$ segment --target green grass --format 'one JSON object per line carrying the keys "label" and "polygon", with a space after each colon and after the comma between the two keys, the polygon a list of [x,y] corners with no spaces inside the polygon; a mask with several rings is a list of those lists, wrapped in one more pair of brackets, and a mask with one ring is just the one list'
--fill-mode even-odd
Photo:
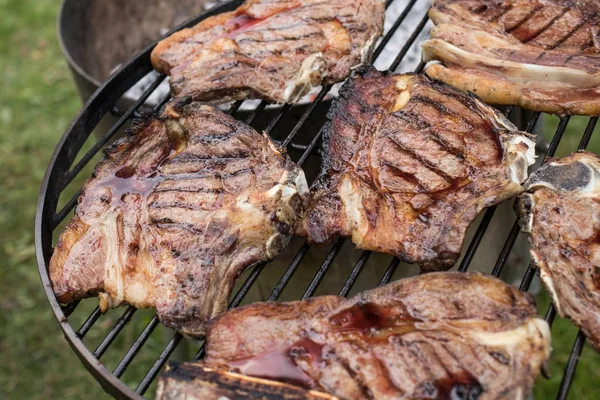
{"label": "green grass", "polygon": [[[84,368],[66,342],[48,305],[38,277],[33,244],[33,224],[39,187],[49,158],[58,140],[80,107],[80,102],[55,37],[55,22],[60,0],[0,0],[0,110],[0,259],[2,263],[0,276],[0,399],[75,399],[108,397]],[[557,319],[553,328],[554,352],[551,367],[553,376],[551,380],[540,379],[535,389],[536,399],[554,398],[576,331],[568,321]],[[570,399],[600,399],[600,356],[586,346],[581,360]],[[122,379],[134,388],[173,332],[158,328]],[[123,354],[151,316],[150,312],[138,312],[102,360],[112,370]],[[93,350],[123,310],[117,310],[103,317],[85,339],[85,343]],[[577,145],[582,131],[582,122],[578,118],[571,123],[559,153],[567,151]],[[95,306],[93,300],[83,303],[69,320],[76,329]],[[189,345],[176,358],[186,359],[198,345]],[[545,312],[549,303],[546,296],[540,295],[540,311]],[[600,149],[596,140],[591,144],[596,150]],[[551,120],[546,123],[551,125],[557,121]],[[152,387],[148,392],[151,398],[153,391]]]}

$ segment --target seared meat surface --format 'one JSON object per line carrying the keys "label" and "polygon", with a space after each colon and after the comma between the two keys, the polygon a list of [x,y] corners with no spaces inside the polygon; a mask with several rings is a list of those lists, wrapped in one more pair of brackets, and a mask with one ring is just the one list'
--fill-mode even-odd
{"label": "seared meat surface", "polygon": [[294,103],[315,86],[339,82],[345,79],[352,69],[369,61],[372,47],[382,31],[384,18],[384,0],[248,0],[235,11],[207,18],[192,28],[178,32],[158,44],[152,54],[152,63],[157,70],[171,76],[171,91],[174,96],[193,96],[195,100],[221,102],[234,99],[259,98],[278,103]]}
{"label": "seared meat surface", "polygon": [[559,314],[572,320],[585,334],[596,349],[600,350],[600,187],[598,181],[600,177],[600,157],[588,152],[577,152],[563,158],[555,158],[532,174],[526,185],[527,192],[520,196],[519,209],[522,229],[529,234],[532,259],[539,269],[541,279],[545,284]]}
{"label": "seared meat surface", "polygon": [[[550,355],[550,337],[548,325],[538,316],[533,298],[494,278],[475,273],[453,273],[428,274],[403,280],[359,294],[349,300],[336,296],[327,296],[287,303],[258,303],[227,312],[210,323],[207,338],[207,356],[203,362],[184,364],[187,370],[205,371],[209,368],[237,373],[256,378],[278,381],[310,389],[323,391],[343,399],[526,399],[541,368]],[[195,398],[184,377],[168,380],[163,375],[158,386],[163,388],[158,399],[169,399],[169,391],[190,392],[190,398]],[[217,399],[209,390],[204,398]],[[219,381],[212,381],[213,386],[219,387]],[[225,375],[227,382],[233,376]]]}
{"label": "seared meat surface", "polygon": [[424,61],[438,60],[443,63],[433,63],[426,68],[426,74],[466,91],[472,91],[488,103],[501,104],[515,104],[528,109],[559,114],[600,115],[600,3],[596,0],[434,0],[430,15],[436,26],[431,33],[431,37],[423,45]]}
{"label": "seared meat surface", "polygon": [[197,363],[187,363],[181,364],[169,363],[166,367],[158,381],[155,397],[156,400],[237,400],[241,399],[288,400],[337,400],[338,398],[323,392],[280,382],[247,376],[227,371],[223,369],[216,369]]}
{"label": "seared meat surface", "polygon": [[162,322],[190,336],[204,334],[206,321],[226,309],[229,296],[236,277],[249,266],[275,257],[291,238],[294,224],[308,190],[303,172],[286,156],[281,154],[266,137],[212,107],[182,100],[167,104],[161,116],[149,119],[132,134],[111,146],[83,188],[74,217],[59,239],[50,263],[50,278],[59,302],[66,303],[99,294],[101,311],[127,303],[140,308],[153,307]]}
{"label": "seared meat surface", "polygon": [[344,85],[325,130],[323,170],[312,189],[312,199],[304,218],[298,223],[297,232],[317,244],[329,243],[339,237],[350,237],[359,248],[392,254],[428,270],[450,268],[459,257],[466,229],[482,209],[522,192],[521,182],[526,180],[528,166],[534,162],[534,144],[529,135],[519,131],[500,114],[477,99],[440,82],[433,81],[422,75],[388,75],[369,67],[358,71]]}

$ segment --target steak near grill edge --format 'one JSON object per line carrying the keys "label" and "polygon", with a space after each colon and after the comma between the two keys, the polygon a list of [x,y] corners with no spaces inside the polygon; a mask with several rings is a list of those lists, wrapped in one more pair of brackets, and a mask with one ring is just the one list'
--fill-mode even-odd
{"label": "steak near grill edge", "polygon": [[510,104],[537,111],[560,114],[600,115],[600,3],[596,0],[434,0],[429,16],[436,25],[431,32],[431,37],[423,43],[423,59],[441,61],[429,64],[425,69],[426,74],[463,90],[473,92],[490,104]]}
{"label": "steak near grill edge", "polygon": [[251,98],[259,98],[278,103],[294,103],[314,87],[343,81],[353,69],[369,61],[373,46],[383,30],[384,14],[384,0],[248,0],[236,10],[207,18],[194,27],[177,32],[157,45],[152,54],[152,63],[157,71],[170,75],[171,92],[175,96],[190,96],[199,101],[221,102]]}
{"label": "steak near grill edge", "polygon": [[520,215],[520,223],[523,231],[528,233],[531,250],[532,261],[539,269],[540,277],[546,287],[559,314],[568,318],[583,331],[595,348],[600,351],[600,156],[582,150],[565,157],[551,159],[531,176],[525,185],[527,191],[521,195],[517,204],[517,211]]}
{"label": "steak near grill edge", "polygon": [[105,151],[105,156],[84,186],[73,218],[60,237],[50,261],[49,274],[53,288],[60,302],[66,303],[99,294],[101,311],[126,304],[141,308],[154,308],[161,322],[191,337],[202,336],[208,320],[226,309],[236,277],[249,266],[274,258],[292,237],[294,223],[308,194],[308,187],[302,170],[276,148],[271,141],[244,124],[210,106],[180,99],[167,104],[160,116],[148,118],[127,137],[116,142]]}
{"label": "steak near grill edge", "polygon": [[527,398],[540,371],[550,354],[550,334],[548,324],[538,316],[533,298],[495,278],[476,273],[440,272],[404,279],[359,294],[350,299],[337,296],[323,296],[301,301],[282,303],[257,303],[228,311],[211,322],[207,334],[207,354],[204,361],[169,366],[159,377],[156,400],[169,400],[184,397],[188,399],[247,398],[330,399],[358,400],[363,399],[411,399],[518,400]]}

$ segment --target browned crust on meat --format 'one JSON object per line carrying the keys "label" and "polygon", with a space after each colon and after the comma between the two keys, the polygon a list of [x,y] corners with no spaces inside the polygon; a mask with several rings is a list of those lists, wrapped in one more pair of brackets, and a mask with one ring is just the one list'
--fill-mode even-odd
{"label": "browned crust on meat", "polygon": [[429,16],[437,26],[431,31],[431,38],[423,43],[424,59],[441,61],[443,65],[434,64],[426,67],[426,74],[465,91],[476,89],[478,94],[484,101],[494,104],[511,104],[538,111],[563,115],[567,114],[600,115],[600,3],[594,1],[550,0],[435,0]]}
{"label": "browned crust on meat", "polygon": [[[207,355],[205,360],[181,366],[187,371],[213,369],[247,375],[211,375],[206,381],[196,383],[206,398],[213,398],[213,393],[220,393],[221,385],[243,385],[257,378],[271,377],[266,382],[285,381],[295,373],[308,379],[304,387],[324,391],[345,399],[391,398],[400,400],[422,398],[450,398],[454,395],[485,400],[504,398],[525,400],[542,365],[549,358],[550,340],[548,325],[538,316],[533,298],[495,278],[475,273],[433,273],[398,281],[357,295],[350,299],[328,296],[287,303],[257,303],[236,309],[222,315],[211,323],[207,337]],[[160,396],[180,394],[192,388],[186,375],[171,376],[169,370],[159,378]],[[251,368],[240,370],[246,362],[250,362]]]}
{"label": "browned crust on meat", "polygon": [[[516,105],[523,108],[548,113],[562,115],[600,115],[600,87],[585,89],[578,89],[567,85],[559,86],[545,90],[537,85],[520,84],[495,74],[479,70],[464,68],[456,66],[445,66],[441,64],[431,64],[425,69],[425,73],[431,77],[439,80],[465,91],[474,93],[487,103],[502,105]],[[557,100],[557,93],[560,93],[560,100]]]}
{"label": "browned crust on meat", "polygon": [[[441,82],[431,80],[422,75],[391,75],[366,67],[357,71],[345,84],[324,128],[324,155],[322,171],[312,188],[312,200],[303,219],[297,225],[297,234],[307,237],[313,244],[327,244],[341,237],[351,237],[358,248],[391,254],[409,262],[417,263],[425,270],[438,270],[450,268],[459,257],[466,229],[482,209],[519,193],[523,188],[511,179],[512,151],[505,149],[506,143],[519,135],[531,145],[519,144],[528,148],[533,144],[528,134],[520,132],[497,113],[477,99]],[[513,166],[521,171],[527,171],[521,160]]]}
{"label": "browned crust on meat", "polygon": [[521,226],[529,235],[532,260],[539,269],[541,279],[546,286],[559,314],[569,319],[582,330],[594,348],[600,351],[600,268],[597,263],[600,252],[600,194],[597,187],[588,187],[598,180],[600,169],[600,157],[587,151],[579,151],[565,157],[552,158],[532,175],[528,184],[533,186],[520,197],[517,211],[520,215]]}
{"label": "browned crust on meat", "polygon": [[336,400],[337,397],[313,390],[307,390],[296,386],[264,379],[250,377],[220,369],[217,369],[202,365],[169,363],[159,378],[155,398],[157,400],[174,400],[181,399],[183,395],[187,400],[230,399],[230,400],[245,399],[280,400]]}
{"label": "browned crust on meat", "polygon": [[209,17],[194,27],[183,30],[160,42],[152,52],[151,59],[154,66],[158,71],[171,75],[171,91],[174,96],[192,96],[195,100],[222,102],[234,99],[261,98],[272,102],[293,103],[313,88],[322,84],[332,84],[345,79],[352,69],[368,61],[371,49],[383,29],[384,9],[384,0],[353,0],[349,1],[333,0],[248,0],[235,11]]}
{"label": "browned crust on meat", "polygon": [[237,13],[234,11],[232,12],[227,12],[209,17],[199,23],[193,27],[180,30],[167,38],[161,41],[156,45],[151,54],[151,61],[155,69],[160,72],[166,74],[170,74],[173,65],[166,60],[162,60],[162,54],[173,45],[186,40],[200,32],[206,31],[223,24]]}

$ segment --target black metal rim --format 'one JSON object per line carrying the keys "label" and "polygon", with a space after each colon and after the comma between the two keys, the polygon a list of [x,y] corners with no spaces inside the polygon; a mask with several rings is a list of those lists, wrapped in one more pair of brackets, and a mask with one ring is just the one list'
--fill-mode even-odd
{"label": "black metal rim", "polygon": [[149,56],[152,50],[160,40],[179,30],[193,25],[210,16],[237,8],[244,0],[234,0],[206,12],[184,23],[163,36],[138,54],[122,67],[92,95],[72,122],[58,143],[50,159],[42,182],[35,219],[35,241],[36,258],[41,279],[48,300],[66,339],[87,369],[102,386],[106,392],[117,398],[140,399],[142,398],[105,368],[102,364],[76,335],[55,295],[50,283],[48,272],[49,261],[52,253],[52,230],[49,225],[57,206],[58,196],[52,201],[48,201],[48,193],[60,184],[59,174],[68,170],[77,153],[72,150],[76,147],[79,149],[92,132],[89,126],[94,127],[118,99],[136,82],[152,70]]}
{"label": "black metal rim", "polygon": [[[152,70],[149,55],[158,41],[175,31],[190,26],[207,17],[237,8],[244,0],[234,0],[206,12],[176,28],[137,55],[117,72],[91,96],[58,143],[48,165],[43,181],[38,201],[35,224],[35,247],[39,273],[50,305],[68,342],[89,371],[108,393],[117,398],[140,399],[182,338],[180,334],[175,333],[145,377],[135,391],[126,385],[119,378],[158,323],[156,315],[149,323],[112,373],[105,368],[99,359],[136,310],[132,307],[127,308],[97,349],[92,353],[83,342],[82,338],[99,318],[100,313],[97,307],[77,333],[66,319],[77,305],[63,307],[57,301],[49,281],[48,265],[52,252],[52,232],[76,205],[77,194],[62,209],[56,212],[60,193],[103,146],[109,142],[116,131],[133,116],[147,98],[166,77],[162,74],[142,96],[75,166],[72,165],[78,153],[96,125],[130,87]],[[322,102],[331,87],[324,87],[280,145],[303,152],[297,161],[301,166],[318,146],[322,133],[322,128],[308,144],[300,145],[293,140],[318,103]],[[458,268],[459,272],[467,270],[496,211],[496,206],[487,209],[480,222],[470,243],[465,245],[464,256]],[[576,338],[568,361],[557,397],[562,400],[566,398],[575,374],[579,356],[586,339],[580,332]],[[344,243],[345,239],[339,239],[332,246],[303,295],[302,299],[312,296]],[[277,300],[311,247],[304,242],[267,300]],[[520,231],[516,219],[490,274],[499,277]],[[429,20],[426,14],[415,25],[415,29],[387,69],[395,70],[423,30]],[[379,56],[418,0],[405,0],[405,8],[380,42],[374,53],[374,58]],[[349,293],[372,253],[365,250],[354,265],[339,294],[345,296]],[[250,288],[261,273],[264,265],[260,265],[251,270],[238,292],[232,298],[230,308],[239,305]],[[544,162],[554,155],[571,117],[562,117],[551,142],[544,156]],[[585,149],[596,126],[599,117],[591,117],[582,136],[578,149]],[[290,110],[291,106],[285,105],[278,109],[265,131],[269,133],[281,121],[281,117]],[[401,260],[393,258],[381,279],[380,285],[389,283]],[[520,290],[528,290],[536,271],[535,265],[529,265],[521,282]],[[245,120],[248,125],[265,109],[266,104],[263,100]],[[530,119],[525,130],[532,133],[541,114],[535,111]],[[551,305],[546,314],[546,321],[551,325],[556,315],[556,309]],[[229,113],[235,113],[243,102],[239,101],[230,106]],[[205,354],[203,345],[193,359],[197,360]],[[516,107],[509,107],[504,111],[508,116]],[[420,72],[423,68],[422,61],[415,71]],[[168,97],[158,104],[157,109],[167,101]],[[395,0],[386,0],[387,7]]]}

